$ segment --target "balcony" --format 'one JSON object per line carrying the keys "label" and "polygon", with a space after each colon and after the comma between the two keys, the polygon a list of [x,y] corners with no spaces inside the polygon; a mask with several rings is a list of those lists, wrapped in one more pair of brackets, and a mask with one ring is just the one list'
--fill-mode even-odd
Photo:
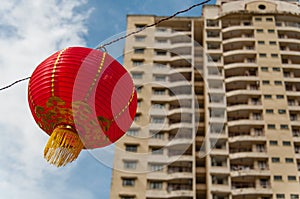
{"label": "balcony", "polygon": [[280,53],[281,55],[292,56],[300,56],[300,52],[296,50],[292,50],[286,49],[285,50],[281,50]]}
{"label": "balcony", "polygon": [[253,165],[249,166],[241,165],[235,165],[231,167],[231,172],[230,174],[232,178],[236,177],[251,176],[270,176],[271,174],[270,170],[268,168],[262,169],[256,168],[258,169],[254,169]]}
{"label": "balcony", "polygon": [[176,172],[169,173],[159,172],[151,172],[147,174],[147,179],[158,180],[163,180],[165,181],[179,179],[189,179],[193,178],[193,175],[191,171],[189,173],[188,171],[184,172],[179,172],[180,171]]}
{"label": "balcony", "polygon": [[230,77],[225,79],[225,83],[233,83],[239,81],[245,81],[243,82],[252,81],[259,81],[259,78],[256,76],[250,76],[245,75],[241,76],[236,76]]}
{"label": "balcony", "polygon": [[193,141],[192,136],[188,137],[184,137],[180,138],[175,136],[176,137],[170,138],[169,139],[169,143],[168,141],[167,146],[181,145],[186,144],[192,144]]}
{"label": "balcony", "polygon": [[217,184],[212,184],[211,189],[212,192],[216,192],[220,193],[218,192],[226,193],[230,193],[231,191],[231,190],[228,184],[226,185],[227,184],[223,185]]}
{"label": "balcony", "polygon": [[191,34],[192,33],[188,30],[181,30],[183,31],[177,30],[173,30],[170,28],[157,27],[155,31],[155,37],[169,37],[167,38],[182,36],[186,36]]}
{"label": "balcony", "polygon": [[300,44],[300,38],[289,37],[284,35],[279,35],[279,37],[278,41],[281,43],[287,43]]}
{"label": "balcony", "polygon": [[230,159],[248,158],[268,158],[268,156],[266,152],[261,152],[249,150],[248,151],[246,150],[242,151],[244,150],[241,150],[237,151],[239,150],[235,151],[235,153],[231,152],[230,153],[232,154],[229,154]]}
{"label": "balcony", "polygon": [[210,173],[217,174],[229,174],[230,172],[229,168],[225,166],[214,166],[210,167]]}
{"label": "balcony", "polygon": [[146,190],[146,197],[149,198],[168,198],[177,197],[175,198],[182,197],[193,197],[193,191],[191,190],[174,190],[170,191],[164,190]]}
{"label": "balcony", "polygon": [[230,90],[226,92],[226,96],[227,98],[230,97],[245,95],[254,96],[261,95],[261,91],[257,88],[258,89],[251,88],[253,89],[249,88],[244,88],[246,89],[242,89]]}
{"label": "balcony", "polygon": [[234,137],[230,137],[229,139],[229,143],[244,142],[256,142],[265,141],[266,137],[264,135],[260,136],[254,135],[238,135],[240,136],[235,135]]}
{"label": "balcony", "polygon": [[247,59],[242,59],[234,61],[232,60],[233,61],[228,61],[224,63],[224,68],[225,70],[238,68],[241,67],[258,67],[257,62],[256,64],[256,59],[254,58],[251,58]]}
{"label": "balcony", "polygon": [[264,188],[259,187],[257,188],[249,186],[250,187],[240,188],[234,188],[233,186],[232,192],[232,196],[255,195],[267,195],[272,196],[273,192],[271,188],[270,187]]}
{"label": "balcony", "polygon": [[255,48],[249,49],[251,48],[243,48],[245,49],[241,49],[231,50],[223,53],[224,57],[235,56],[239,55],[237,56],[239,56],[251,54],[256,54],[257,52],[253,49]]}

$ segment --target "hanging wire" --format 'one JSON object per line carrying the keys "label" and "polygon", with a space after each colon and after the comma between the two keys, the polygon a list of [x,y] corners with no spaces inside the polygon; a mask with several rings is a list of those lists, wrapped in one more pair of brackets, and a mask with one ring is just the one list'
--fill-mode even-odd
{"label": "hanging wire", "polygon": [[[182,10],[179,11],[170,16],[163,18],[152,24],[147,25],[141,28],[126,35],[120,37],[114,40],[108,42],[104,44],[97,47],[95,49],[107,51],[105,47],[131,36],[143,31],[148,28],[153,27],[163,22],[171,19],[175,17],[180,14],[187,12],[194,8],[205,4],[211,1],[212,0],[205,0],[205,1],[195,4],[186,9]],[[0,91],[7,89],[11,87],[16,84],[27,80],[31,78],[29,77],[25,77],[27,78],[20,79],[16,81],[11,84],[1,88],[0,87]]]}
{"label": "hanging wire", "polygon": [[25,77],[27,78],[20,79],[16,81],[11,84],[4,87],[0,88],[0,91],[7,89],[18,83],[23,82],[21,81],[25,81],[31,78],[29,77]]}
{"label": "hanging wire", "polygon": [[205,1],[195,4],[186,9],[179,11],[170,16],[163,18],[152,24],[147,25],[141,28],[126,35],[120,37],[116,39],[99,46],[95,49],[102,49],[106,47],[104,46],[107,46],[124,39],[128,37],[136,34],[143,31],[148,28],[153,27],[163,22],[171,19],[175,17],[180,14],[187,12],[194,8],[205,4],[211,1],[212,0],[205,0]]}

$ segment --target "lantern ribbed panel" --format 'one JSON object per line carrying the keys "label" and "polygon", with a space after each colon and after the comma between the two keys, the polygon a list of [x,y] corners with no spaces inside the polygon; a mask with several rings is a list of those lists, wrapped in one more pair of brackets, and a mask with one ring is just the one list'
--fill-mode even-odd
{"label": "lantern ribbed panel", "polygon": [[128,72],[115,60],[110,56],[102,51],[81,47],[71,47],[55,53],[49,57],[38,66],[33,73],[29,82],[28,97],[29,105],[34,118],[37,123],[50,136],[56,126],[61,125],[68,125],[74,128],[79,135],[86,149],[87,148],[97,148],[105,146],[119,139],[128,129],[133,121],[135,115],[137,103],[137,95],[131,78]]}

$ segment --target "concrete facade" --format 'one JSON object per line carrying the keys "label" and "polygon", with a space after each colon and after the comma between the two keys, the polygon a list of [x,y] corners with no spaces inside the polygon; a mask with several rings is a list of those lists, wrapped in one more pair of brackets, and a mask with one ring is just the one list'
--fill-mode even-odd
{"label": "concrete facade", "polygon": [[[111,192],[111,199],[159,199],[163,198],[200,199],[278,199],[287,198],[296,199],[300,197],[300,91],[300,9],[298,1],[249,0],[239,1],[219,0],[216,5],[207,5],[203,7],[203,15],[199,17],[178,17],[160,24],[154,28],[150,28],[126,39],[124,54],[124,65],[132,75],[137,88],[139,104],[135,122],[125,136],[116,143],[116,147]],[[158,21],[163,17],[148,15],[129,15],[127,19],[127,33]]]}

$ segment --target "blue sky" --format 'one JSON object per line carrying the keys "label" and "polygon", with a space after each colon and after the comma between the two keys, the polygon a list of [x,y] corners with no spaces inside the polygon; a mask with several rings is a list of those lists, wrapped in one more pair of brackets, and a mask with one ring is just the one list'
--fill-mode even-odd
{"label": "blue sky", "polygon": [[[79,45],[93,48],[102,42],[116,35],[125,31],[127,14],[150,14],[168,16],[179,10],[184,9],[200,1],[166,0],[162,1],[154,0],[132,0],[128,1],[120,0],[111,1],[107,0],[50,0],[46,1],[40,0],[1,0],[0,5],[0,88],[20,78],[30,76],[35,67],[43,60],[54,52],[65,47]],[[52,198],[61,199],[104,199],[109,198],[110,181],[111,177],[110,161],[112,157],[112,147],[96,150],[82,152],[77,160],[64,168],[56,168],[48,164],[43,158],[43,150],[48,138],[36,125],[30,113],[27,102],[27,81],[0,93],[0,149],[1,153],[0,160],[0,198],[18,199],[16,198],[33,199],[41,198],[48,199]],[[193,16],[200,16],[201,8],[196,8],[184,15]],[[117,45],[122,51],[122,41]]]}

